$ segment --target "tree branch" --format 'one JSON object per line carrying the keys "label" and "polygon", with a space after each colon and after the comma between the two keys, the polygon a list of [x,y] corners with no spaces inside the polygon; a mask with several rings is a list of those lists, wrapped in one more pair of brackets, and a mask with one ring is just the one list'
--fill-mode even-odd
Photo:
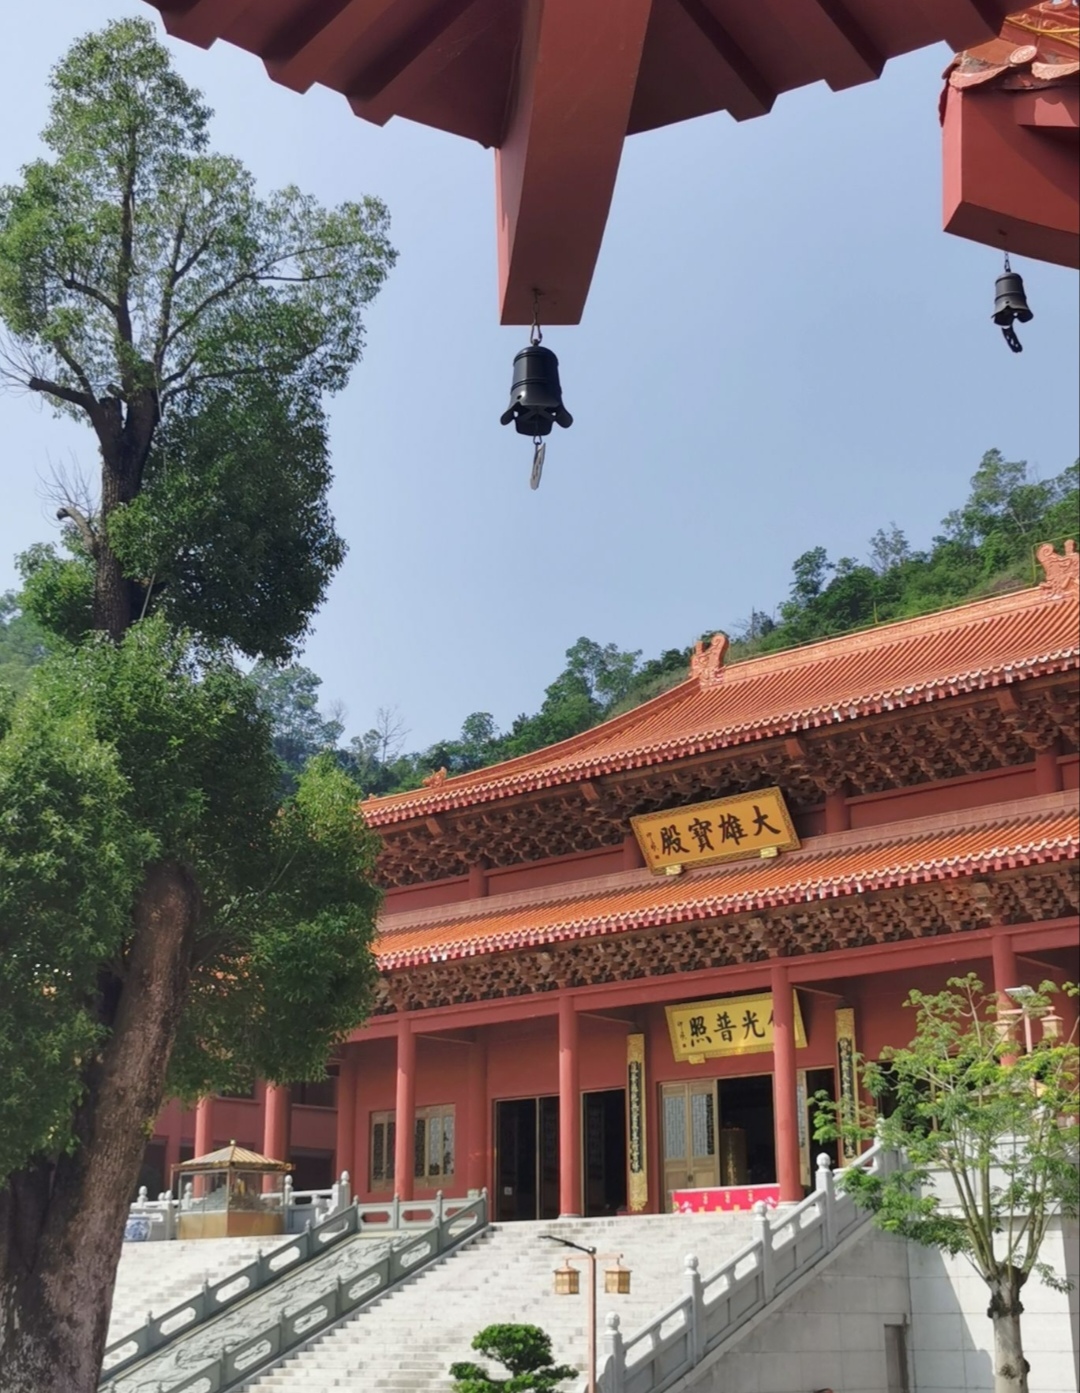
{"label": "tree branch", "polygon": [[61,283],[66,289],[78,292],[96,301],[105,307],[115,317],[119,312],[119,306],[102,292],[95,287],[71,277],[60,276]]}
{"label": "tree branch", "polygon": [[67,348],[62,339],[54,339],[51,344],[54,350],[75,376],[86,395],[93,401],[97,400],[91,383],[83,367]]}
{"label": "tree branch", "polygon": [[55,396],[59,399],[78,406],[91,414],[95,403],[93,397],[49,380],[36,376],[32,376],[27,380],[27,385],[31,390]]}
{"label": "tree branch", "polygon": [[56,516],[58,520],[68,519],[75,525],[91,557],[96,558],[98,554],[99,546],[97,535],[89,519],[71,504],[66,504],[57,509]]}
{"label": "tree branch", "polygon": [[179,259],[187,222],[187,208],[181,210],[173,241],[169,270],[162,294],[157,333],[153,356],[155,376],[160,378],[169,327],[176,284],[180,278]]}

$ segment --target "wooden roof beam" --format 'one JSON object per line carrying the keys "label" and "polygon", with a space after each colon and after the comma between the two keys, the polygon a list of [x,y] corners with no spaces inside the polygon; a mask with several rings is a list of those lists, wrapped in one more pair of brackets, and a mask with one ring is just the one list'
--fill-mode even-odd
{"label": "wooden roof beam", "polygon": [[294,23],[276,37],[264,60],[265,69],[271,78],[301,94],[349,59],[348,55],[365,43],[377,43],[379,33],[392,12],[400,8],[398,0],[338,0],[337,12],[319,22],[307,21],[302,30]]}
{"label": "wooden roof beam", "polygon": [[731,115],[737,120],[743,120],[766,114],[771,110],[777,94],[751,59],[720,22],[701,0],[677,0],[681,8],[711,45],[726,72],[727,84],[731,91],[726,104]]}
{"label": "wooden roof beam", "polygon": [[506,130],[496,153],[497,222],[501,323],[530,324],[538,291],[540,315],[544,325],[579,323],[600,247],[617,174],[653,0],[526,0],[524,0],[520,50]]}
{"label": "wooden roof beam", "polygon": [[161,13],[165,29],[170,36],[182,39],[204,48],[209,48],[245,10],[258,0],[154,0]]}
{"label": "wooden roof beam", "polygon": [[448,33],[473,7],[475,0],[441,0],[397,42],[349,79],[347,93],[351,109],[357,115],[380,126],[385,124],[396,112],[407,106],[415,93],[421,91],[459,55],[462,45],[449,41]]}
{"label": "wooden roof beam", "polygon": [[838,42],[824,63],[827,69],[826,79],[830,88],[837,91],[871,81],[879,77],[885,65],[886,55],[878,48],[865,28],[852,14],[849,6],[842,0],[815,0],[816,5]]}
{"label": "wooden roof beam", "polygon": [[[929,33],[943,40],[957,52],[998,36],[1008,9],[993,0],[915,0],[915,7],[925,14]],[[1022,8],[1018,3],[1012,8]]]}

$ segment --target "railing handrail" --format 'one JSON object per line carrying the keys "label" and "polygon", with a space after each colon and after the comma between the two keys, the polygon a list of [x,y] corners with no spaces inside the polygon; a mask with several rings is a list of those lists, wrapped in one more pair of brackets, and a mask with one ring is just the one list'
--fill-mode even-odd
{"label": "railing handrail", "polygon": [[[437,1232],[482,1201],[486,1227],[486,1190],[475,1199],[445,1199],[440,1191],[432,1201],[401,1201],[397,1196],[385,1203],[354,1203],[308,1226],[304,1230],[213,1283],[204,1283],[202,1289],[158,1316],[150,1315],[142,1326],[111,1343],[105,1351],[101,1382],[105,1389],[120,1374],[229,1309],[232,1305],[262,1291],[287,1273],[292,1274],[320,1256],[340,1240],[361,1232],[411,1235],[402,1244],[406,1247],[429,1232]],[[109,1365],[109,1355],[132,1344],[132,1351]],[[365,1228],[365,1221],[387,1215],[387,1223]],[[280,1260],[293,1249],[295,1254],[288,1263]],[[424,1216],[410,1220],[410,1212]],[[177,1325],[178,1318],[187,1315],[188,1319]]]}
{"label": "railing handrail", "polygon": [[[836,1181],[854,1170],[888,1170],[893,1156],[877,1142],[836,1175],[827,1156],[818,1157],[815,1190],[805,1199],[770,1216],[763,1202],[754,1206],[755,1237],[705,1278],[699,1277],[697,1257],[687,1257],[688,1292],[627,1339],[622,1336],[617,1316],[609,1316],[605,1340],[606,1354],[599,1384],[604,1393],[662,1393],[803,1275],[817,1265],[870,1216],[859,1210],[850,1196],[836,1190]],[[681,1326],[662,1336],[660,1328],[681,1314]],[[738,1268],[749,1261],[751,1265],[737,1275]],[[663,1372],[655,1372],[662,1357]]]}

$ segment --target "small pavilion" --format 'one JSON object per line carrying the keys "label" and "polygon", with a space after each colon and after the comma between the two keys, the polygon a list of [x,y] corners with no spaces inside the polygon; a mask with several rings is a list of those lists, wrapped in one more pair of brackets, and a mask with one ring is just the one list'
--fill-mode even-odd
{"label": "small pavilion", "polygon": [[233,1141],[228,1146],[174,1165],[172,1190],[181,1199],[177,1236],[181,1239],[244,1237],[284,1233],[283,1185],[285,1175],[293,1169],[289,1163],[267,1157],[239,1146]]}

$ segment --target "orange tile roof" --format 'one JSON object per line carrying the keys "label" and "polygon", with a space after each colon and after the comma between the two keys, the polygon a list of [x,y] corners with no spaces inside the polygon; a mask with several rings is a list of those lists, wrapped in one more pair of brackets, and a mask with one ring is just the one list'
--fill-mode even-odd
{"label": "orange tile roof", "polygon": [[605,936],[683,922],[707,920],[764,908],[823,900],[921,882],[942,880],[1007,868],[1075,859],[1080,851],[1080,819],[1073,794],[1031,800],[1029,810],[1005,813],[961,830],[939,825],[947,819],[928,819],[873,842],[870,833],[848,835],[848,845],[838,845],[836,835],[809,842],[802,851],[773,860],[747,860],[673,877],[653,877],[643,872],[614,878],[621,883],[590,891],[583,887],[562,898],[538,898],[479,909],[480,902],[384,918],[375,948],[381,971],[385,971],[586,937]]}
{"label": "orange tile roof", "polygon": [[1051,581],[1030,589],[736,663],[707,683],[694,676],[634,710],[554,746],[413,791],[365,800],[362,812],[375,829],[418,817],[784,734],[788,734],[1076,667],[1080,664],[1080,618],[1073,552],[1050,558]]}

